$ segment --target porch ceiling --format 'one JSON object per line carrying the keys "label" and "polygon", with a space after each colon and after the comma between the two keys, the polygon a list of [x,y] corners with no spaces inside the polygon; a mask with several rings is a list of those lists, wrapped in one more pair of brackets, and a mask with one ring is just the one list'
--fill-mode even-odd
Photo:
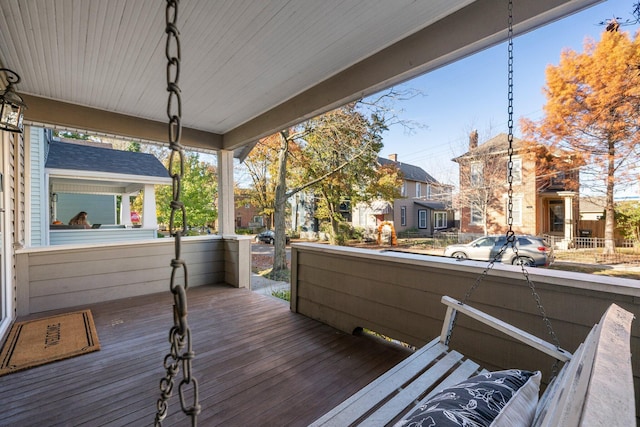
{"label": "porch ceiling", "polygon": [[[182,62],[180,81],[183,97],[183,143],[191,147],[235,150],[240,157],[254,141],[287,126],[408,79],[505,40],[506,1],[487,0],[378,1],[360,0],[273,0],[268,2],[219,0],[189,0],[180,5],[178,23],[181,34]],[[156,0],[3,0],[0,4],[0,66],[14,69],[23,79],[17,87],[29,105],[26,122],[162,142],[166,140],[166,108],[164,3]],[[514,13],[517,33],[522,33],[590,5],[600,0],[542,0],[516,3]]]}

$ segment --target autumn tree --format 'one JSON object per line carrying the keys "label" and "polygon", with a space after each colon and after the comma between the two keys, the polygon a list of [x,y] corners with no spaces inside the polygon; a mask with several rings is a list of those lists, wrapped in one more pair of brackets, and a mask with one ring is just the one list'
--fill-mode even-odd
{"label": "autumn tree", "polygon": [[267,226],[269,229],[273,227],[273,221],[276,179],[275,181],[278,154],[280,147],[280,135],[276,134],[265,138],[261,139],[251,151],[245,160],[244,164],[252,185],[246,192],[250,203],[257,208],[259,214],[268,216],[270,220]]}
{"label": "autumn tree", "polygon": [[547,101],[544,107],[544,117],[538,122],[523,120],[522,126],[525,134],[538,141],[542,141],[571,153],[577,158],[581,157],[585,164],[581,176],[582,183],[588,180],[589,189],[601,191],[605,196],[605,253],[613,253],[615,248],[614,241],[615,220],[614,209],[614,192],[629,182],[637,181],[637,175],[633,175],[633,168],[638,162],[638,147],[640,140],[640,77],[639,73],[640,59],[640,40],[637,35],[632,38],[627,32],[605,31],[599,42],[586,40],[583,53],[565,49],[557,66],[549,66],[546,71],[546,84],[544,91]]}
{"label": "autumn tree", "polygon": [[[346,120],[341,124],[336,123],[330,125],[319,118],[314,119],[293,127],[285,129],[272,136],[273,147],[278,149],[276,166],[269,171],[269,176],[275,180],[274,193],[274,227],[275,233],[273,275],[287,269],[285,246],[285,220],[287,200],[297,193],[315,185],[348,167],[350,163],[365,155],[371,158],[371,149],[376,146],[378,150],[382,147],[379,140],[373,144],[374,139],[378,139],[379,135],[374,138],[362,131],[362,123],[366,122],[375,129],[374,133],[381,133],[385,127],[395,124],[401,125],[408,131],[417,124],[399,118],[401,112],[392,107],[395,102],[409,99],[420,94],[412,89],[399,91],[395,88],[365,101],[361,100],[341,108],[342,113],[328,112],[336,119],[340,117]],[[315,134],[316,126],[320,126],[319,132],[329,136],[332,125],[336,135],[332,136],[334,142],[343,142],[347,148],[341,158],[331,155],[328,151],[323,156],[317,150],[322,147],[322,139]],[[380,174],[390,172],[386,169],[376,169],[375,162],[367,164],[367,169],[374,169],[378,170],[377,183],[368,190],[370,195],[375,187],[379,191],[388,187],[391,180],[380,178]],[[307,174],[306,170],[312,160],[325,161],[334,167],[325,168],[315,167],[315,174]],[[359,142],[362,146],[360,150],[347,149],[349,144],[353,145],[357,140],[356,133],[363,137]],[[350,122],[357,127],[350,132],[348,128],[350,120],[346,111],[361,118]],[[330,201],[337,199],[327,193],[326,202],[326,212],[331,212]],[[354,176],[366,177],[359,170]],[[345,138],[335,138],[338,133]],[[303,174],[308,180],[304,183]],[[338,216],[332,216],[338,222]],[[325,148],[329,149],[330,143]],[[366,181],[362,180],[361,185]]]}
{"label": "autumn tree", "polygon": [[297,162],[298,168],[295,174],[294,184],[302,185],[314,182],[310,187],[318,198],[316,217],[327,222],[330,228],[329,238],[331,244],[344,244],[344,237],[340,231],[340,226],[345,220],[339,208],[344,204],[355,204],[361,201],[367,201],[383,193],[398,192],[400,185],[398,179],[389,181],[391,170],[377,168],[377,157],[382,145],[381,135],[387,126],[375,113],[367,117],[357,109],[357,104],[353,103],[310,120],[306,125],[314,130],[307,134]]}

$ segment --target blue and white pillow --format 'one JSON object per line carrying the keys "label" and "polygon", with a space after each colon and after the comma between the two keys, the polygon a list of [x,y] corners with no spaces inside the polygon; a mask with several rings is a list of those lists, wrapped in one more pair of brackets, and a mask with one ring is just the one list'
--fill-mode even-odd
{"label": "blue and white pillow", "polygon": [[446,389],[435,395],[404,419],[396,424],[396,427],[427,427],[450,426],[479,427],[492,426],[507,426],[511,427],[531,425],[537,407],[541,374],[539,371],[534,372],[511,369],[504,371],[492,372],[478,375]]}

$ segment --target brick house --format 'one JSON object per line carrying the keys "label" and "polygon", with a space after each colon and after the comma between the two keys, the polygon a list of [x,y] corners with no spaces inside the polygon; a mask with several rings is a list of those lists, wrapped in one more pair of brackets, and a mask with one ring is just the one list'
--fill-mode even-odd
{"label": "brick house", "polygon": [[251,199],[247,189],[237,188],[235,191],[235,225],[236,229],[248,229],[254,232],[260,231],[264,228],[270,225],[270,217],[259,214],[259,209],[251,203]]}
{"label": "brick house", "polygon": [[[577,231],[575,225],[578,214],[578,196],[579,172],[570,156],[553,154],[547,147],[537,144],[526,144],[518,138],[513,138],[513,177],[512,181],[513,197],[513,229],[518,233],[539,235],[546,234],[562,237],[568,242],[575,236]],[[502,133],[480,145],[478,143],[478,134],[474,130],[469,137],[469,151],[453,160],[459,164],[460,190],[458,201],[461,232],[495,234],[507,231],[508,193],[507,169],[508,157],[508,135]]]}
{"label": "brick house", "polygon": [[369,232],[375,230],[382,222],[391,222],[394,226],[396,233],[412,231],[425,236],[432,236],[435,231],[454,227],[454,216],[452,208],[452,186],[438,182],[435,178],[418,166],[397,161],[397,154],[391,154],[388,159],[378,158],[379,165],[383,166],[392,165],[398,168],[402,177],[401,198],[390,201],[384,200],[376,200],[367,204],[362,203],[357,205],[353,211],[353,226],[365,228]]}

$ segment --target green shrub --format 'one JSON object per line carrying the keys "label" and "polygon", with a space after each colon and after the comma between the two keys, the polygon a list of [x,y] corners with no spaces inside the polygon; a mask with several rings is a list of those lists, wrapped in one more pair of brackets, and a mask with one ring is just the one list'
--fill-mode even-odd
{"label": "green shrub", "polygon": [[291,295],[290,290],[273,290],[271,293],[272,296],[282,299],[286,301],[290,301],[290,299]]}

